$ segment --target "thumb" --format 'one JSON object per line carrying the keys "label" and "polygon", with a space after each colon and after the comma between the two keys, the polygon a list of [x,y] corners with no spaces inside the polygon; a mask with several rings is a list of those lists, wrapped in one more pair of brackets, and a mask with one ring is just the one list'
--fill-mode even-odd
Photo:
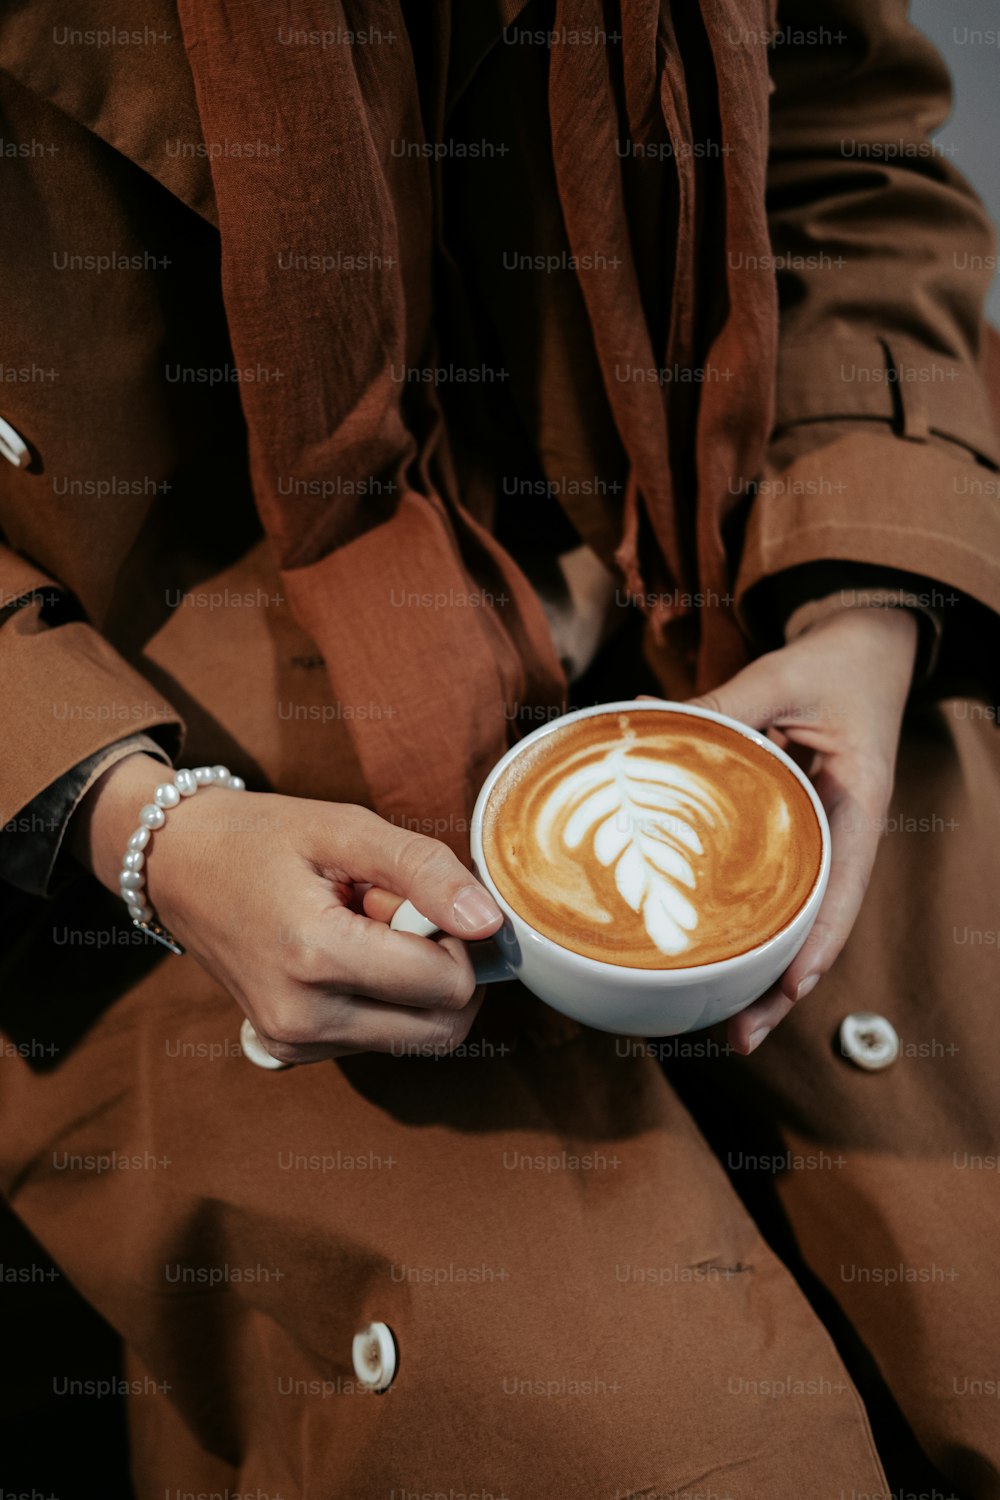
{"label": "thumb", "polygon": [[689,704],[723,714],[755,728],[765,728],[780,722],[788,713],[787,688],[774,659],[777,653],[770,653],[755,660],[727,681],[711,691],[688,700]]}
{"label": "thumb", "polygon": [[493,898],[449,848],[437,839],[399,828],[364,809],[356,807],[343,852],[349,862],[353,880],[371,882],[384,891],[408,898],[418,910],[445,933],[468,940],[490,937],[502,923],[502,913]]}

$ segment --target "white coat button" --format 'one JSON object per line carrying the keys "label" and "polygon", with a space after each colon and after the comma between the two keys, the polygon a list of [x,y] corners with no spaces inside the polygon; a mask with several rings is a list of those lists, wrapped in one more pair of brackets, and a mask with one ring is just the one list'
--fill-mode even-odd
{"label": "white coat button", "polygon": [[240,1030],[240,1044],[245,1057],[260,1068],[271,1070],[279,1070],[292,1066],[276,1058],[267,1051],[248,1018],[244,1018]]}
{"label": "white coat button", "polygon": [[356,1335],[353,1341],[352,1352],[353,1365],[358,1381],[376,1393],[384,1392],[391,1384],[395,1376],[397,1359],[395,1340],[389,1326],[376,1321]]}
{"label": "white coat button", "polygon": [[0,418],[0,454],[17,468],[27,467],[31,461],[31,454],[28,446],[14,428],[2,418]]}
{"label": "white coat button", "polygon": [[876,1071],[890,1066],[898,1057],[900,1048],[899,1037],[893,1025],[883,1016],[873,1013],[854,1013],[845,1018],[840,1028],[840,1043],[842,1055],[862,1069]]}

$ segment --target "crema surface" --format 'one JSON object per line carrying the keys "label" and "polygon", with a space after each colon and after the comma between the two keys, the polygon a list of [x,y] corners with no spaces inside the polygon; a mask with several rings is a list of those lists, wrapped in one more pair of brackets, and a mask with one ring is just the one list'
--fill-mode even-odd
{"label": "crema surface", "polygon": [[516,758],[490,795],[483,823],[484,854],[489,872],[506,901],[536,930],[582,955],[613,964],[646,968],[694,967],[743,953],[781,931],[804,904],[819,874],[822,851],[821,831],[809,797],[795,777],[770,753],[728,726],[673,712],[638,709],[591,716],[552,732]]}

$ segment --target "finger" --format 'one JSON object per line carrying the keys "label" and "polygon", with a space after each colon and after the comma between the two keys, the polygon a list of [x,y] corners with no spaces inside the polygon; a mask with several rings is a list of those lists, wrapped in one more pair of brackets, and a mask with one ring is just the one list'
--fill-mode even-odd
{"label": "finger", "polygon": [[797,1002],[804,1000],[813,990],[841,952],[857,918],[871,874],[878,848],[880,817],[866,811],[864,803],[824,769],[816,779],[816,788],[826,809],[831,831],[831,870],[829,883],[818,916],[803,946],[774,988],[729,1022],[729,1040],[734,1049],[745,1054],[754,1051]]}
{"label": "finger", "polygon": [[[772,725],[766,732],[767,737],[776,745],[797,759],[796,748],[783,730]],[[693,706],[709,707],[718,712],[723,712],[716,705],[719,700],[719,693],[706,695],[689,701]],[[637,697],[638,702],[663,702],[663,699],[658,699],[648,694],[642,694]],[[773,715],[774,718],[784,720],[788,715],[784,711]],[[724,711],[731,717],[742,717],[728,709]],[[751,721],[744,717],[745,722]]]}
{"label": "finger", "polygon": [[[688,700],[690,706],[709,708],[713,711],[726,713],[730,717],[762,727],[772,719],[783,720],[788,717],[787,709],[774,711],[769,707],[762,711],[759,703],[751,704],[746,695],[746,684],[739,684],[730,696],[730,690],[737,681],[736,677],[728,684],[712,693]],[[788,750],[790,742],[783,730],[772,726],[766,730],[767,736],[780,748]],[[637,697],[638,702],[663,702],[648,694],[642,694]],[[722,707],[723,699],[732,706]],[[774,672],[769,666],[768,671]]]}
{"label": "finger", "polygon": [[[396,827],[365,809],[341,806],[331,809],[337,820],[330,832],[336,842],[337,864],[342,871],[345,862],[350,880],[371,882],[412,900],[418,909],[445,932],[466,939],[486,938],[502,924],[502,914],[491,896],[444,843],[426,836]],[[317,829],[316,846],[322,847],[323,831]]]}
{"label": "finger", "polygon": [[403,902],[404,898],[376,886],[371,886],[365,893],[363,899],[363,910],[367,916],[376,921],[388,924],[398,908]]}
{"label": "finger", "polygon": [[765,728],[788,717],[790,696],[780,652],[773,652],[762,656],[712,691],[688,700],[690,706],[701,707],[720,713],[756,728]]}
{"label": "finger", "polygon": [[795,1003],[785,995],[779,984],[728,1021],[727,1032],[729,1044],[739,1055],[748,1055],[756,1049],[766,1037],[790,1011]]}
{"label": "finger", "polygon": [[460,1009],[468,1003],[475,987],[472,964],[466,947],[460,940],[448,937],[432,941],[409,933],[392,931],[385,923],[334,904],[311,918],[301,919],[296,929],[286,929],[288,946],[286,969],[291,979],[308,990],[314,990],[331,998],[348,992],[384,1002],[427,1009],[439,1008]]}
{"label": "finger", "polygon": [[816,778],[815,787],[827,811],[831,836],[831,867],[829,883],[817,919],[804,945],[780,981],[783,992],[792,999],[802,999],[832,964],[844,946],[857,918],[870,878],[879,843],[882,814],[872,813],[870,803],[845,787],[824,768]]}
{"label": "finger", "polygon": [[442,1010],[422,1011],[377,1002],[356,994],[336,996],[336,1004],[326,1006],[327,1015],[317,1015],[313,1008],[299,1003],[289,1008],[287,1017],[262,1017],[253,1021],[262,1043],[268,1052],[280,1061],[293,1064],[310,1063],[370,1051],[394,1055],[431,1057],[449,1055],[465,1040],[482,1003],[484,991],[479,988],[463,1011]]}

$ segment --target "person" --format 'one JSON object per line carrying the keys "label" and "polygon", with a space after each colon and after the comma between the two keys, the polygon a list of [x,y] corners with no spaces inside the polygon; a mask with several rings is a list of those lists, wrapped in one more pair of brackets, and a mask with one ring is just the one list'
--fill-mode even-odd
{"label": "person", "polygon": [[[947,110],[947,77],[898,0],[658,0],[626,6],[511,0],[497,6],[298,4],[142,0],[125,27],[43,0],[0,19],[4,194],[0,681],[9,719],[1,761],[5,1072],[0,1107],[0,1183],[15,1212],[124,1339],[135,1489],[305,1495],[838,1496],[888,1492],[862,1399],[816,1308],[849,1326],[921,1447],[927,1475],[983,1500],[1000,1494],[995,1389],[996,1104],[992,1042],[1000,783],[995,725],[1000,522],[982,294],[993,241],[982,207],[928,134]],[[466,943],[494,932],[500,912],[466,865],[468,813],[486,772],[515,737],[574,703],[647,693],[706,702],[769,733],[804,759],[830,814],[835,867],[816,929],[780,983],[667,1080],[654,1047],[573,1026],[518,989],[477,992]],[[773,1142],[764,1163],[815,1306],[768,1242],[723,1169],[741,1141],[717,1126],[737,1098]],[[227,768],[175,802],[140,863],[144,905],[183,955],[130,927],[118,881],[140,808],[183,767]],[[447,934],[435,943],[386,926],[407,896]],[[276,1061],[313,1066],[252,1068],[236,1042],[242,1011]]]}

